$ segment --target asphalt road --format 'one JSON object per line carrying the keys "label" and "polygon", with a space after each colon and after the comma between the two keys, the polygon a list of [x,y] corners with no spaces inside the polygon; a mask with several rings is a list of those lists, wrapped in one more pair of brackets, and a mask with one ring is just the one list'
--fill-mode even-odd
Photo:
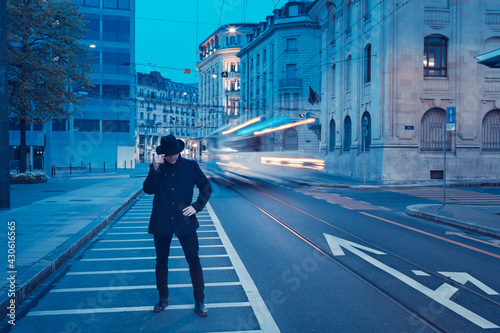
{"label": "asphalt road", "polygon": [[[192,296],[187,265],[174,239],[171,255],[169,282],[172,286],[169,309],[160,314],[151,313],[158,296],[154,284],[154,251],[151,238],[146,232],[152,197],[143,195],[123,216],[116,220],[30,297],[14,327],[9,327],[12,332],[162,332],[409,332],[500,332],[500,264],[500,246],[497,240],[409,217],[401,213],[408,204],[437,203],[440,194],[433,189],[410,189],[363,191],[344,189],[313,189],[293,185],[220,178],[214,189],[209,208],[199,214],[202,263],[205,273],[208,318],[199,318],[193,313]],[[478,193],[499,194],[497,189],[465,189],[471,198],[482,197]],[[464,192],[449,193],[463,197]]]}
{"label": "asphalt road", "polygon": [[[440,198],[435,189],[411,189],[364,191],[356,191],[345,189],[316,189],[287,185],[263,184],[245,185],[233,179],[234,185],[218,187],[212,204],[235,247],[262,294],[282,332],[419,332],[434,331],[465,332],[500,331],[499,265],[500,251],[497,241],[483,236],[468,234],[471,239],[462,237],[463,231],[409,217],[401,213],[407,205],[422,203],[436,203]],[[459,189],[461,195],[467,190],[471,198],[478,198],[477,192],[498,194],[498,189]],[[346,240],[364,246],[348,245]],[[451,189],[448,194],[454,194],[458,189]]]}

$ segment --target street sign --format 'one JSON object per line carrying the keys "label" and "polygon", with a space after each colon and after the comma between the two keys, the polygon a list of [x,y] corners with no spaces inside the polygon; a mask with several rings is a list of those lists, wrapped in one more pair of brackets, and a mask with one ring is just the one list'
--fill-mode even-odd
{"label": "street sign", "polygon": [[228,76],[228,72],[227,71],[223,71],[221,74],[221,77],[223,77],[227,78]]}
{"label": "street sign", "polygon": [[447,128],[446,126],[447,131],[455,131],[456,129],[456,106],[448,106],[447,109],[446,117],[447,123]]}
{"label": "street sign", "polygon": [[190,74],[191,73],[191,69],[189,68],[184,68],[184,74]]}

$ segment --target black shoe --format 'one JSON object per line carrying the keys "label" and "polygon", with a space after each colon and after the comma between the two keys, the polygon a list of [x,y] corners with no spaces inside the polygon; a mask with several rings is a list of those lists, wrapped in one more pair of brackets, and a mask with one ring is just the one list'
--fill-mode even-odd
{"label": "black shoe", "polygon": [[195,311],[198,316],[203,317],[207,317],[208,315],[208,311],[206,307],[203,302],[196,302],[195,305]]}
{"label": "black shoe", "polygon": [[168,305],[168,299],[166,299],[160,298],[159,302],[154,306],[153,312],[158,313],[159,313],[165,310],[165,309]]}

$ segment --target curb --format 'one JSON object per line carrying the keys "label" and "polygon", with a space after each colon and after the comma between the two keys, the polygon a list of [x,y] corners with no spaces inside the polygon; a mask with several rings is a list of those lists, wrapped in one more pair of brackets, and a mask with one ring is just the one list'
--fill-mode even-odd
{"label": "curb", "polygon": [[[69,259],[73,256],[90,240],[96,235],[111,221],[119,214],[134,200],[143,192],[142,188],[124,202],[112,208],[112,213],[105,217],[101,216],[99,221],[95,221],[86,226],[83,230],[62,244],[55,250],[56,254],[52,253],[48,255],[53,257],[45,258],[49,263],[43,265],[47,267],[42,269],[32,278],[21,286],[16,288],[15,297],[15,305],[19,304],[35,289],[39,286],[53,273],[59,268]],[[8,307],[12,298],[10,297],[1,302],[0,317],[5,318],[9,313]],[[63,249],[62,253],[57,253],[57,249]],[[37,269],[35,264],[32,268]],[[33,271],[29,270],[25,274]]]}
{"label": "curb", "polygon": [[459,228],[463,230],[470,231],[489,237],[500,238],[500,231],[495,230],[491,229],[478,225],[456,219],[448,218],[420,211],[416,207],[418,205],[407,206],[404,213],[410,216],[419,218],[430,221]]}

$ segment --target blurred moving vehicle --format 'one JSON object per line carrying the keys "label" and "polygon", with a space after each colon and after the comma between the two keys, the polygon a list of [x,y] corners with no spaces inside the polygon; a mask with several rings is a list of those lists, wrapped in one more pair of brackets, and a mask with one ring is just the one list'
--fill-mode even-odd
{"label": "blurred moving vehicle", "polygon": [[275,144],[276,133],[280,134],[288,128],[310,124],[318,121],[316,117],[293,122],[290,116],[273,117],[265,120],[263,115],[241,123],[234,121],[214,132],[202,140],[205,149],[202,154],[202,160],[208,169],[258,178],[269,177],[300,176],[300,171],[324,170],[324,160],[306,156],[298,151],[283,151],[282,146]]}

